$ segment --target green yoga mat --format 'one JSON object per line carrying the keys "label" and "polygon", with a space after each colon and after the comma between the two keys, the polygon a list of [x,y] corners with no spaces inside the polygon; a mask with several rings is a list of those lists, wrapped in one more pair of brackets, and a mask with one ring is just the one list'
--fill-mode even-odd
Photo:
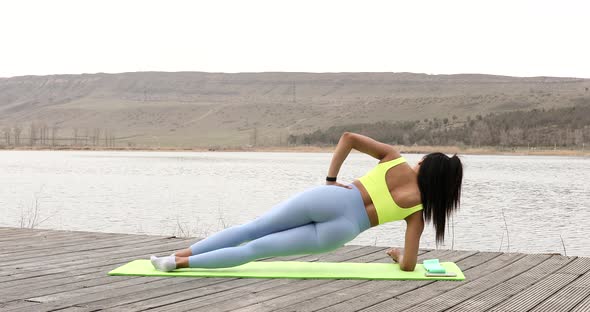
{"label": "green yoga mat", "polygon": [[340,262],[336,263],[326,262],[269,261],[255,261],[231,268],[209,269],[186,268],[175,270],[171,272],[156,271],[149,260],[135,260],[117,268],[107,274],[112,275],[166,276],[183,277],[227,277],[250,278],[283,278],[306,279],[352,279],[389,280],[464,280],[465,278],[461,270],[455,263],[449,262],[440,263],[447,271],[456,273],[457,277],[426,277],[424,268],[422,264],[417,264],[413,272],[400,271],[399,264],[391,263],[362,263]]}

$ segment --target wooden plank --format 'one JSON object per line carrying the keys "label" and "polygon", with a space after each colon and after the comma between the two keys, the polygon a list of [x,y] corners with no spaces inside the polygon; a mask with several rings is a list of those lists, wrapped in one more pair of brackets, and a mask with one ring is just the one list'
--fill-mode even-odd
{"label": "wooden plank", "polygon": [[[504,267],[488,274],[478,279],[472,279],[463,285],[435,296],[424,297],[420,298],[420,303],[412,305],[407,311],[441,311],[458,304],[511,278],[541,263],[550,257],[549,255],[528,255]],[[401,302],[404,299],[399,298]]]}
{"label": "wooden plank", "polygon": [[23,285],[0,292],[0,301],[4,301],[6,302],[23,299],[29,299],[53,294],[102,285],[107,285],[117,283],[120,281],[124,281],[137,278],[137,277],[106,276],[103,270],[102,271],[91,274],[84,275],[84,279],[77,276],[64,278],[57,280],[44,281],[40,282],[41,286],[31,285],[31,289],[26,288],[27,285]]}
{"label": "wooden plank", "polygon": [[83,235],[99,235],[105,237],[115,237],[134,236],[138,236],[135,234],[113,233],[90,232],[82,231],[49,230],[41,229],[12,229],[11,231],[0,234],[0,243],[7,243],[12,240],[18,240],[22,238],[33,237],[52,237],[56,238],[63,237],[73,237]]}
{"label": "wooden plank", "polygon": [[87,232],[68,231],[56,230],[32,229],[14,229],[11,231],[7,231],[0,234],[0,238],[2,243],[8,243],[12,239],[17,239],[28,237],[53,237],[57,238],[62,237],[73,237],[77,235],[98,235],[107,237],[110,236],[121,236],[111,233]]}
{"label": "wooden plank", "polygon": [[98,255],[94,258],[90,257],[70,261],[68,266],[59,266],[45,267],[36,271],[31,271],[20,273],[15,273],[9,276],[4,276],[0,277],[0,287],[8,287],[6,283],[13,284],[18,280],[23,280],[32,278],[58,274],[62,276],[66,276],[79,275],[79,272],[106,265],[113,265],[113,268],[124,263],[138,258],[139,257],[144,258],[152,252],[160,251],[173,252],[186,244],[181,241],[174,241],[170,242],[162,242],[148,247],[144,247],[140,249],[131,249],[124,251],[102,255]]}
{"label": "wooden plank", "polygon": [[[71,248],[58,249],[53,253],[43,254],[44,263],[48,264],[55,263],[59,263],[63,257],[63,255],[68,255],[75,254],[79,256],[83,256],[97,254],[101,255],[109,253],[114,253],[119,252],[123,249],[143,248],[152,244],[157,244],[170,240],[156,237],[149,239],[127,240],[118,240],[114,242],[108,241],[94,244],[90,242],[86,244],[87,246],[83,248]],[[39,254],[34,259],[21,259],[19,262],[19,266],[25,266],[29,264],[37,265]],[[7,265],[3,265],[0,270],[4,269]]]}
{"label": "wooden plank", "polygon": [[79,296],[65,300],[59,300],[54,302],[44,303],[40,303],[32,307],[15,309],[9,311],[22,312],[32,312],[57,310],[74,306],[76,306],[81,303],[104,299],[112,296],[115,294],[122,295],[130,293],[143,292],[149,292],[160,288],[164,288],[176,283],[183,282],[178,279],[154,278],[141,277],[133,280],[135,282],[139,279],[141,279],[142,283],[130,285],[126,287],[117,288],[109,291],[105,291]]}
{"label": "wooden plank", "polygon": [[[337,282],[337,280],[293,280],[291,283],[262,292],[256,292],[255,295],[247,292],[246,293],[236,294],[215,300],[200,302],[198,308],[186,306],[180,310],[195,310],[195,311],[211,309],[214,307],[216,311],[233,311],[240,308],[246,307],[253,304],[264,303],[270,300],[283,297],[289,295],[302,293],[308,289],[318,289]],[[377,251],[379,253],[380,259],[384,259],[382,252],[386,249],[384,248]],[[346,261],[357,261],[354,259],[346,259]],[[313,283],[313,286],[307,286],[305,285]],[[230,298],[235,298],[235,300],[227,300]],[[387,261],[391,261],[389,258]]]}
{"label": "wooden plank", "polygon": [[28,228],[12,227],[7,227],[2,229],[2,233],[8,233],[8,234],[12,233],[16,233],[35,232],[59,232],[59,230],[43,229],[37,229],[39,228],[32,229]]}
{"label": "wooden plank", "polygon": [[[92,280],[90,285],[87,281],[83,290],[66,291],[68,289],[60,289],[60,292],[53,291],[51,295],[49,296],[30,298],[28,299],[35,300],[41,302],[46,302],[60,300],[78,296],[80,295],[92,293],[99,292],[103,290],[111,290],[115,288],[123,287],[129,285],[136,284],[136,281],[126,282],[130,277],[119,276],[105,276],[104,279],[106,282],[101,284],[111,283],[108,285],[102,285],[94,280]],[[192,282],[190,278],[183,278],[179,279],[175,279],[178,281],[178,284]],[[121,281],[111,281],[116,278],[120,278]],[[150,292],[148,296],[154,296],[154,292]],[[71,289],[71,284],[67,286]],[[220,279],[221,281],[225,281],[225,279]],[[132,278],[138,278],[136,277],[131,277]],[[134,299],[136,298],[134,295]]]}
{"label": "wooden plank", "polygon": [[580,302],[577,306],[573,308],[571,312],[585,312],[590,311],[590,296],[587,296],[584,300]]}
{"label": "wooden plank", "polygon": [[[110,279],[104,279],[106,277],[106,273],[110,268],[107,269],[103,269],[98,272],[93,273],[94,277],[87,277],[81,280],[76,276],[55,281],[50,281],[50,283],[54,283],[56,285],[52,287],[46,285],[42,285],[40,288],[33,286],[36,284],[31,284],[31,289],[22,290],[17,287],[13,288],[5,288],[4,292],[8,292],[8,294],[4,294],[0,296],[1,300],[29,299],[32,297],[50,294],[58,293],[63,291],[67,291],[72,289],[76,289],[76,286],[88,287],[96,284],[95,280],[99,279],[99,275],[103,280],[102,284],[115,283],[124,278],[114,277]],[[137,277],[128,277],[125,279],[133,279]],[[24,288],[27,284],[23,284],[20,288]],[[40,284],[44,284],[42,279]]]}
{"label": "wooden plank", "polygon": [[586,298],[590,297],[590,273],[583,275],[571,283],[552,295],[537,306],[530,312],[544,312],[565,311],[569,311],[571,310]]}
{"label": "wooden plank", "polygon": [[176,251],[176,248],[175,249]]}
{"label": "wooden plank", "polygon": [[74,306],[73,307],[69,307],[65,309],[59,310],[59,312],[81,312],[87,310],[86,308]]}
{"label": "wooden plank", "polygon": [[[174,278],[174,284],[147,292],[135,292],[124,295],[120,295],[116,294],[96,301],[87,300],[87,302],[77,304],[91,311],[99,309],[103,310],[108,308],[112,308],[117,311],[123,311],[125,307],[132,307],[135,305],[143,307],[151,303],[158,305],[163,303],[162,299],[166,294],[186,292],[186,294],[193,294],[205,295],[207,290],[241,287],[258,283],[264,283],[269,281],[264,279],[234,279],[230,280],[226,278]],[[56,296],[49,297],[53,303],[58,303],[73,299],[77,300],[84,295],[111,291],[111,288],[101,285],[88,288],[85,292],[79,291],[74,293],[70,292],[61,293]],[[117,289],[125,285],[115,285]],[[139,308],[135,307],[129,310],[139,310]],[[127,305],[122,307],[120,305]]]}
{"label": "wooden plank", "polygon": [[118,250],[113,250],[112,252],[100,254],[71,254],[66,257],[73,259],[68,262],[68,266],[62,265],[64,257],[45,264],[42,268],[30,266],[25,270],[18,270],[18,262],[10,273],[6,269],[2,270],[4,274],[9,273],[11,276],[4,276],[0,277],[0,285],[4,282],[50,274],[57,274],[79,268],[86,268],[93,267],[105,259],[111,262],[120,262],[118,261],[111,261],[121,257],[121,261],[132,255],[136,257],[141,254],[145,258],[150,253],[165,249],[167,253],[185,246],[185,243],[181,241],[162,241],[139,249],[135,248],[128,249],[124,251]]}
{"label": "wooden plank", "polygon": [[[228,296],[232,299],[236,297],[235,293],[242,293],[246,291],[250,293],[254,292],[259,293],[268,290],[272,291],[280,286],[293,283],[293,281],[300,281],[302,280],[280,279],[261,279],[259,283],[252,284],[247,287],[235,287],[235,281],[227,284],[219,285],[214,290],[201,288],[196,291],[177,293],[169,293],[164,296],[159,297],[158,300],[150,300],[139,302],[133,305],[117,306],[117,310],[125,309],[125,311],[130,311],[139,307],[143,308],[150,308],[160,306],[164,302],[169,305],[159,308],[163,309],[168,309],[177,310],[182,308],[187,300],[191,301],[189,309],[192,309],[202,301],[212,300],[223,301],[227,300]],[[334,252],[323,254],[310,255],[310,258],[303,260],[310,261],[316,261],[318,260],[325,261],[324,257],[334,260],[339,255],[343,258],[350,258],[349,253],[359,253],[355,250],[363,249],[366,252],[371,252],[371,250],[361,246],[344,246]],[[348,248],[351,252],[345,252]],[[215,293],[209,294],[212,290]],[[179,304],[173,304],[179,301]]]}
{"label": "wooden plank", "polygon": [[493,311],[530,310],[545,300],[550,296],[566,286],[576,279],[582,274],[586,273],[590,268],[590,258],[578,258],[559,269],[554,273],[549,275],[544,279],[535,284],[530,287],[523,290],[517,294],[495,306],[494,305]]}
{"label": "wooden plank", "polygon": [[27,252],[28,251],[36,251],[50,249],[56,247],[63,247],[71,245],[78,245],[84,243],[99,241],[116,240],[127,240],[131,239],[135,240],[142,237],[145,238],[154,238],[158,236],[119,236],[90,233],[89,235],[74,234],[51,236],[44,235],[40,237],[28,237],[23,241],[9,241],[0,243],[0,254],[5,255]]}
{"label": "wooden plank", "polygon": [[519,292],[528,288],[566,265],[575,259],[575,257],[565,257],[558,255],[554,255],[540,264],[517,276],[493,287],[455,306],[447,311],[480,311],[487,310],[505,301]]}
{"label": "wooden plank", "polygon": [[[380,309],[387,310],[393,307],[398,310],[401,310],[428,299],[429,294],[433,291],[446,291],[454,289],[472,281],[491,272],[495,271],[524,257],[522,254],[502,254],[498,256],[492,253],[481,253],[484,257],[478,257],[468,258],[463,261],[459,261],[458,265],[464,267],[465,281],[444,282],[422,281],[414,281],[410,283],[404,283],[395,287],[384,288],[372,293],[372,296],[367,296],[346,301],[340,304],[328,307],[326,311],[334,311],[340,309],[344,311],[355,311],[361,309]],[[467,268],[466,263],[469,264],[470,260],[473,266]],[[416,299],[412,294],[417,294]]]}
{"label": "wooden plank", "polygon": [[[59,255],[46,259],[41,256],[38,257],[37,262],[23,262],[16,260],[12,263],[0,268],[0,282],[15,279],[24,274],[37,273],[40,271],[39,261],[43,258],[43,269],[46,270],[60,268],[66,268],[63,264],[65,260],[71,265],[86,264],[92,264],[98,260],[108,258],[115,258],[123,255],[127,252],[137,253],[143,251],[148,254],[155,252],[161,247],[167,247],[171,242],[161,241],[153,241],[150,245],[139,248],[138,247],[124,248],[113,248],[109,250],[90,250],[79,252],[72,252]],[[180,245],[173,243],[176,248],[180,248],[186,245]],[[10,274],[12,278],[8,277]]]}
{"label": "wooden plank", "polygon": [[[26,255],[34,255],[43,252],[43,254],[51,253],[52,250],[62,248],[71,245],[81,245],[91,243],[95,244],[110,241],[116,242],[149,240],[158,239],[160,236],[138,235],[133,235],[127,234],[117,235],[98,233],[72,232],[64,232],[54,235],[28,236],[17,240],[0,243],[0,262],[6,258],[15,259],[17,255],[19,259]],[[76,250],[67,250],[71,252]],[[163,235],[161,238],[165,238]]]}
{"label": "wooden plank", "polygon": [[[128,236],[148,236],[144,234],[115,233],[105,232],[91,232],[87,231],[69,230],[44,229],[40,228],[31,229],[23,228],[24,229],[16,228],[9,228],[13,231],[18,232],[38,233],[39,232],[47,233],[64,234],[95,234],[107,236],[115,236],[119,237]],[[152,236],[159,236],[157,235],[149,235]]]}
{"label": "wooden plank", "polygon": [[[61,274],[65,272],[72,272],[78,268],[89,268],[97,266],[97,261],[108,260],[114,260],[118,257],[122,256],[124,254],[119,253],[115,254],[107,254],[103,255],[99,254],[69,255],[65,255],[60,259],[56,259],[42,266],[38,263],[36,266],[32,265],[25,267],[20,267],[18,261],[12,268],[6,268],[1,271],[0,282],[0,286],[6,282],[12,282],[16,280],[27,279],[32,277],[56,274]],[[161,246],[166,247],[171,246],[169,243],[162,243],[160,244],[154,244],[152,248],[147,252],[152,252]],[[146,258],[148,256],[141,252],[142,250],[130,250],[126,252],[138,255],[142,258]],[[182,245],[177,243],[172,245],[172,246],[181,247]],[[70,259],[76,259],[74,260],[66,261]]]}
{"label": "wooden plank", "polygon": [[[421,251],[420,259],[436,257],[457,262],[466,274],[467,280],[463,282],[330,280],[202,278],[107,277],[106,272],[128,261],[151,254],[164,254],[186,247],[197,239],[178,240],[142,235],[98,233],[4,228],[0,227],[0,311],[48,311],[57,309],[76,312],[105,311],[190,311],[194,310],[237,311],[336,311],[341,312],[362,310],[367,311],[471,311],[491,309],[495,311],[570,311],[590,311],[590,258],[582,258],[542,255],[479,253],[471,251]],[[326,254],[269,258],[263,260],[303,258],[307,261],[338,261],[375,262],[390,261],[380,246],[344,246],[335,253]],[[36,254],[47,250],[47,266],[39,273]],[[3,263],[2,260],[16,259],[21,254],[22,269],[16,269],[17,265]],[[63,255],[77,255],[68,267],[61,266]],[[102,248],[77,251],[91,244]],[[129,242],[137,242],[131,247]]]}
{"label": "wooden plank", "polygon": [[0,249],[2,255],[5,255],[9,253],[22,252],[43,248],[50,244],[55,244],[84,241],[91,242],[98,239],[103,240],[137,240],[146,239],[148,240],[160,238],[169,238],[165,236],[141,235],[123,234],[95,233],[87,232],[69,232],[61,231],[63,232],[45,234],[45,233],[30,232],[25,236],[21,236],[18,240],[13,239],[8,241],[0,242]]}
{"label": "wooden plank", "polygon": [[131,246],[142,246],[148,244],[151,242],[164,240],[163,238],[155,237],[135,238],[132,237],[128,238],[121,238],[110,240],[98,241],[94,242],[90,239],[83,245],[59,247],[47,252],[42,253],[36,250],[29,251],[20,253],[17,257],[8,255],[0,257],[0,269],[7,266],[6,261],[12,259],[19,259],[19,265],[23,266],[23,265],[32,263],[34,264],[38,263],[38,258],[40,254],[43,254],[43,258],[48,262],[53,259],[60,259],[61,255],[73,253],[81,254],[84,252],[103,252],[120,247]]}
{"label": "wooden plank", "polygon": [[122,252],[113,253],[99,257],[100,260],[95,260],[91,258],[71,261],[68,266],[64,266],[53,268],[44,268],[36,272],[26,272],[22,274],[14,274],[11,276],[0,278],[0,287],[9,287],[8,285],[14,286],[15,284],[30,283],[32,278],[38,278],[42,280],[46,278],[55,276],[62,277],[74,276],[90,272],[94,272],[100,269],[104,270],[106,265],[106,269],[111,270],[120,265],[138,258],[139,257],[144,257],[151,252],[171,252],[185,246],[186,242],[180,241],[168,241],[160,244],[138,249],[132,249]]}
{"label": "wooden plank", "polygon": [[[136,277],[126,279],[122,278],[115,279],[109,282],[96,285],[92,287],[77,287],[70,289],[68,289],[50,294],[31,296],[25,300],[38,303],[46,303],[53,302],[94,293],[123,288],[130,286],[134,286],[143,285],[147,283],[152,283],[166,280],[162,277],[144,277],[134,276]],[[176,279],[170,282],[174,283],[181,283],[186,281]]]}
{"label": "wooden plank", "polygon": [[[264,289],[270,287],[276,287],[276,284],[270,284],[271,281],[267,279],[238,279],[232,280],[217,278],[206,278],[198,283],[192,282],[188,282],[181,285],[176,285],[167,289],[165,294],[159,291],[155,295],[147,294],[133,294],[133,296],[123,296],[112,299],[107,299],[96,302],[89,303],[87,307],[88,311],[96,311],[98,308],[101,311],[138,311],[171,304],[178,302],[178,294],[188,298],[204,297],[211,298],[217,297],[221,293],[247,287],[250,289]],[[176,296],[170,296],[172,290]],[[146,299],[138,300],[142,298]]]}
{"label": "wooden plank", "polygon": [[[137,309],[151,308],[184,300],[186,297],[191,298],[195,297],[195,294],[191,292],[184,292],[180,293],[167,290],[160,298],[155,299],[149,299],[138,302],[137,298],[132,298],[134,303],[123,306],[119,306],[126,302],[119,299],[116,300],[116,310],[129,311]],[[245,285],[249,286],[248,290],[252,291],[253,288],[258,289],[265,289],[277,286],[277,281],[273,279],[261,279],[254,285],[245,279],[225,279],[230,284],[218,285],[207,288],[198,288],[199,295],[203,295],[207,293],[212,292],[208,299],[218,296],[219,292],[230,292]],[[317,254],[315,255],[309,255],[302,258],[298,256],[283,257],[268,259],[266,260],[287,260],[316,261],[319,259]],[[350,253],[363,248],[363,246],[346,246],[328,254],[334,254],[347,255]],[[95,302],[96,306],[104,307],[105,302]],[[284,284],[290,281],[284,280]],[[108,304],[112,306],[113,302]],[[268,285],[265,283],[272,283]]]}
{"label": "wooden plank", "polygon": [[37,303],[25,301],[26,300],[19,300],[15,301],[0,303],[0,311],[8,311],[13,309],[30,307],[38,305],[37,304]]}
{"label": "wooden plank", "polygon": [[492,311],[507,311],[520,310],[524,309],[537,312],[548,311],[569,311],[590,295],[590,262],[585,259],[579,259],[575,265],[583,264],[587,265],[585,269],[586,273],[581,276],[575,273],[564,273],[560,270],[545,279],[506,301],[496,306]]}
{"label": "wooden plank", "polygon": [[[7,238],[15,236],[30,235],[32,233],[38,233],[44,230],[19,229],[17,228],[13,228],[11,229],[6,229],[1,232],[0,233],[0,242],[6,240],[5,238]],[[51,233],[56,234],[57,232],[55,231],[45,230],[46,233]]]}
{"label": "wooden plank", "polygon": [[33,237],[44,237],[56,236],[63,237],[64,235],[63,233],[51,231],[44,231],[30,230],[28,231],[18,231],[5,233],[0,236],[0,244],[5,244],[9,245],[16,241],[17,241]]}
{"label": "wooden plank", "polygon": [[[78,256],[89,255],[100,252],[100,253],[118,249],[125,246],[139,246],[148,244],[150,243],[143,240],[118,239],[114,240],[110,239],[108,240],[96,240],[96,245],[92,244],[90,240],[85,242],[81,245],[72,245],[64,247],[54,246],[47,250],[37,250],[3,256],[0,260],[0,272],[4,271],[13,266],[18,262],[18,266],[23,268],[36,267],[40,256],[44,258],[46,264],[48,264],[61,262],[64,256],[70,256],[74,254]],[[152,240],[153,243],[160,240]]]}
{"label": "wooden plank", "polygon": [[[248,279],[226,278],[208,278],[191,281],[191,284],[186,284],[160,290],[156,293],[152,292],[149,294],[133,294],[129,296],[110,298],[106,300],[92,302],[89,306],[89,311],[92,311],[99,307],[105,311],[137,311],[157,307],[168,304],[178,302],[178,298],[181,293],[186,294],[191,297],[202,296],[216,296],[219,292],[228,291],[241,287],[248,287],[254,284],[258,287],[266,287],[262,284],[272,282],[268,279]],[[301,261],[312,261],[317,260],[316,255],[304,255],[302,256],[292,256],[269,258],[260,261],[298,260]],[[345,246],[340,252],[345,253],[347,251]],[[220,284],[211,287],[210,284]]]}
{"label": "wooden plank", "polygon": [[[85,295],[73,297],[35,306],[34,309],[30,309],[30,311],[44,311],[54,309],[59,309],[69,307],[74,305],[79,306],[86,306],[91,303],[97,301],[119,300],[119,297],[124,297],[128,295],[127,297],[134,299],[142,295],[155,296],[155,293],[161,291],[167,292],[171,289],[174,289],[173,284],[178,283],[185,283],[193,286],[201,280],[210,280],[205,283],[209,283],[214,279],[200,278],[193,279],[191,278],[182,279],[178,278],[161,278],[163,279],[156,282],[146,283],[143,284],[91,293]],[[235,279],[217,279],[218,284]],[[25,311],[24,309],[22,310],[15,310],[18,311]],[[231,283],[227,284],[231,287]],[[210,287],[216,287],[215,285]],[[191,293],[190,295],[195,295]]]}
{"label": "wooden plank", "polygon": [[120,237],[109,237],[95,236],[90,239],[87,237],[75,237],[70,235],[55,237],[50,237],[43,235],[44,236],[35,237],[29,236],[20,238],[17,240],[11,240],[3,242],[0,242],[0,253],[2,256],[34,250],[41,250],[51,248],[47,245],[69,244],[80,243],[80,241],[88,242],[92,239],[99,240],[116,239],[120,239]]}
{"label": "wooden plank", "polygon": [[[331,280],[320,286],[315,288],[309,288],[299,292],[277,297],[264,301],[260,301],[255,304],[240,308],[233,311],[275,311],[284,307],[294,305],[306,301],[330,294],[340,293],[350,288],[357,288],[375,281],[365,280],[343,280]],[[374,262],[388,263],[392,261],[385,252],[389,248],[382,248],[373,253],[354,259],[355,262],[369,263]],[[428,251],[420,250],[419,255],[425,254]]]}
{"label": "wooden plank", "polygon": [[[252,287],[236,289],[235,291],[227,292],[221,294],[215,297],[203,297],[185,300],[180,302],[163,307],[157,308],[158,311],[188,311],[211,310],[213,306],[216,311],[221,311],[234,310],[238,308],[262,301],[285,295],[289,293],[298,293],[306,289],[321,287],[327,283],[333,282],[335,280],[309,279],[274,279],[267,285],[264,289]],[[320,260],[322,261],[343,262],[354,261],[356,257],[360,257],[370,253],[378,252],[384,248],[370,247],[368,248],[363,248],[364,254],[356,252],[355,257],[350,257],[348,253],[342,254],[323,254]]]}
{"label": "wooden plank", "polygon": [[590,269],[590,258],[586,257],[578,257],[573,261],[562,268],[559,269],[558,273],[565,273],[569,274],[582,275],[589,271]]}
{"label": "wooden plank", "polygon": [[[334,306],[338,309],[344,306],[354,305],[349,310],[357,310],[371,304],[362,304],[368,302],[373,302],[378,295],[393,289],[401,290],[404,289],[412,289],[421,284],[419,281],[370,281],[369,283],[361,284],[357,286],[344,289],[337,292],[322,295],[289,305],[285,305],[281,308],[275,309],[277,311],[313,311]],[[419,255],[418,262],[430,258],[439,258],[444,261],[451,261],[458,262],[459,266],[464,261],[471,258],[482,258],[475,252],[452,251],[444,250],[433,251]]]}
{"label": "wooden plank", "polygon": [[[336,294],[318,297],[296,305],[287,307],[279,311],[312,311],[324,309],[333,311],[335,310],[356,311],[370,306],[377,302],[389,299],[394,295],[403,293],[433,282],[434,281],[372,281],[371,283],[357,288],[351,288]],[[454,261],[465,270],[464,262],[471,258],[481,259],[482,257],[475,252],[449,251],[443,250],[441,251],[434,251],[419,257],[419,261],[430,258],[438,258],[444,261]],[[486,261],[493,255],[488,255],[488,257],[481,261]]]}
{"label": "wooden plank", "polygon": [[[521,311],[525,309],[529,311],[540,303],[546,300],[561,289],[576,279],[576,276],[571,274],[556,273],[551,275],[540,282],[520,293],[512,298],[504,304],[500,304],[491,310],[494,311]],[[552,311],[563,311],[566,309],[556,309]],[[515,299],[521,300],[516,303]]]}
{"label": "wooden plank", "polygon": [[[158,292],[164,289],[177,289],[188,288],[193,289],[198,287],[194,285],[195,280],[180,278],[169,278],[139,277],[146,282],[138,284],[130,280],[119,283],[112,288],[104,285],[81,290],[77,291],[61,293],[54,297],[49,296],[45,297],[51,301],[44,303],[31,311],[42,311],[58,309],[73,305],[83,307],[89,311],[95,311],[101,308],[88,307],[87,304],[97,301],[112,301],[116,298],[123,297],[133,298],[134,296],[150,298],[156,297]],[[226,282],[221,279],[202,279],[205,281],[200,285],[213,285]]]}
{"label": "wooden plank", "polygon": [[[372,281],[366,280],[344,280],[328,280],[314,288],[307,288],[295,293],[289,293],[283,296],[274,297],[271,293],[270,300],[260,300],[254,304],[245,306],[241,308],[235,309],[232,311],[253,311],[276,310],[282,307],[300,302],[326,294],[342,291],[351,287],[357,287]],[[374,252],[354,259],[354,262],[361,262],[365,263],[376,262],[386,262],[382,261],[387,257],[389,263],[391,260],[384,252],[389,248],[380,248]]]}
{"label": "wooden plank", "polygon": [[0,285],[5,286],[3,283],[12,282],[23,279],[28,279],[34,277],[55,274],[61,274],[65,272],[73,272],[78,269],[83,269],[95,267],[105,264],[119,264],[121,261],[130,260],[131,256],[135,258],[139,257],[143,258],[147,257],[146,253],[153,252],[160,249],[172,251],[177,249],[185,245],[179,242],[164,242],[141,249],[134,249],[121,252],[111,253],[100,255],[89,255],[77,258],[70,257],[77,260],[69,261],[67,266],[57,263],[50,265],[46,265],[42,267],[30,268],[27,270],[20,270],[16,266],[9,276],[0,277]]}
{"label": "wooden plank", "polygon": [[[549,255],[528,255],[510,264],[477,279],[472,279],[456,288],[452,289],[433,297],[431,292],[423,293],[421,297],[414,293],[412,298],[418,298],[419,304],[413,303],[411,307],[407,307],[407,311],[441,311],[458,304],[472,297],[519,274],[544,261],[550,257]],[[368,311],[382,311],[386,304],[400,303],[400,307],[409,304],[403,301],[409,299],[400,297],[395,300],[374,306]]]}

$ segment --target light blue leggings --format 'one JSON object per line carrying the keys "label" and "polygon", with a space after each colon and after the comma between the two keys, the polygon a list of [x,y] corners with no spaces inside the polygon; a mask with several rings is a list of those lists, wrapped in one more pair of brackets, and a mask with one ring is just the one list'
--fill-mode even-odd
{"label": "light blue leggings", "polygon": [[297,194],[285,201],[275,206],[270,210],[251,222],[225,229],[191,245],[192,256],[189,257],[189,266],[195,268],[219,268],[237,266],[258,259],[267,257],[321,253],[337,249],[353,239],[359,234],[371,226],[359,190],[351,183],[352,189],[330,185],[317,186]]}

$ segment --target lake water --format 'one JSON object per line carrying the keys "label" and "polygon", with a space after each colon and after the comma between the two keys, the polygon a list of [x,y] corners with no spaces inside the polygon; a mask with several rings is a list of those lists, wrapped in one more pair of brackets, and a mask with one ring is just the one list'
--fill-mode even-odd
{"label": "lake water", "polygon": [[[18,227],[23,219],[27,222],[34,208],[38,206],[38,228],[165,235],[184,234],[202,237],[232,225],[240,224],[253,219],[283,200],[310,187],[323,184],[331,158],[331,153],[118,152],[72,151],[0,151],[0,226]],[[590,233],[590,158],[576,157],[463,155],[464,177],[462,204],[444,245],[438,248],[470,250],[538,253],[547,252],[564,253],[564,244],[567,255],[590,256],[590,245],[587,240]],[[366,231],[350,243],[383,246],[403,246],[405,222],[392,222]],[[341,168],[339,181],[348,183],[368,172],[378,161],[361,153],[351,153]],[[429,225],[421,240],[421,248],[435,248],[433,231]],[[423,155],[405,154],[410,164],[416,163]]]}

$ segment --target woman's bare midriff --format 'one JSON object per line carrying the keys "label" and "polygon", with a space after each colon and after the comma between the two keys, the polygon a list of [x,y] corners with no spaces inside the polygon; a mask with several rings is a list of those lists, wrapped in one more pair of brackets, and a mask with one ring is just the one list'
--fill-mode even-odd
{"label": "woman's bare midriff", "polygon": [[371,227],[377,226],[378,224],[378,218],[376,210],[369,195],[367,191],[360,181],[355,179],[352,183],[358,188],[361,194],[365,208],[367,212],[370,221]]}

